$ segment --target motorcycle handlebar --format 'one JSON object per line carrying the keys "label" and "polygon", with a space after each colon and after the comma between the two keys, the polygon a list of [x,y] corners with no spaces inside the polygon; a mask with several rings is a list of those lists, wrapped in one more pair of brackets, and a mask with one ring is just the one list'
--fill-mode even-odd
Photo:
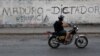
{"label": "motorcycle handlebar", "polygon": [[69,22],[69,26],[75,28],[73,27],[77,27],[77,25],[75,25],[75,24],[71,22],[70,24]]}

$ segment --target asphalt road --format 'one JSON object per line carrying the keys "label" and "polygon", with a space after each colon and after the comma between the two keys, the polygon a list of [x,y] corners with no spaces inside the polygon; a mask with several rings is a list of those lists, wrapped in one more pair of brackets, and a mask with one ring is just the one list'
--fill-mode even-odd
{"label": "asphalt road", "polygon": [[28,35],[0,35],[0,56],[100,56],[100,36],[88,36],[89,43],[87,47],[83,49],[80,49],[76,47],[73,43],[69,45],[65,46],[66,45],[62,45],[57,49],[52,49],[48,46],[47,42],[48,38],[45,37],[47,36],[42,36]]}

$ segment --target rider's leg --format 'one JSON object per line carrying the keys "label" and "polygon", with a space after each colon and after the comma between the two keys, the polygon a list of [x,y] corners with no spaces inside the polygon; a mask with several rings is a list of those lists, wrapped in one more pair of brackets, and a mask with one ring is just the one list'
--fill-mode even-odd
{"label": "rider's leg", "polygon": [[70,32],[67,33],[68,36],[66,36],[68,41],[70,41]]}
{"label": "rider's leg", "polygon": [[70,41],[69,37],[70,39],[70,32],[66,32],[66,35],[65,42],[68,41]]}

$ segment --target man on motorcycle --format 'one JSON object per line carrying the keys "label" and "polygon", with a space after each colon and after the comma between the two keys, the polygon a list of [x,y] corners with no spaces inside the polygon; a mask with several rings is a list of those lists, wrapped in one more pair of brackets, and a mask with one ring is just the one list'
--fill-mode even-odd
{"label": "man on motorcycle", "polygon": [[64,44],[68,43],[66,42],[71,40],[69,40],[70,36],[70,32],[66,32],[64,29],[64,27],[68,27],[71,26],[67,23],[64,23],[63,21],[64,17],[65,16],[61,15],[57,18],[60,19],[54,23],[54,29],[55,31],[58,35],[62,34],[66,34],[66,37],[64,43]]}

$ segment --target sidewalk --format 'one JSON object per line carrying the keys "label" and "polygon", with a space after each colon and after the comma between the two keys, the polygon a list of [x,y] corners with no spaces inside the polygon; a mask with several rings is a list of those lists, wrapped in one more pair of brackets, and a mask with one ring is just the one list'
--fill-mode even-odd
{"label": "sidewalk", "polygon": [[[53,27],[40,27],[42,28],[38,27],[36,28],[0,28],[0,35],[9,34],[13,34],[24,35],[22,34],[27,35],[39,34],[43,34],[47,32],[48,31],[49,31],[53,32],[53,30],[54,32]],[[78,33],[83,34],[100,34],[100,26],[98,25],[99,26],[91,25],[82,25],[78,26],[79,30]],[[66,28],[68,30],[72,28]]]}

